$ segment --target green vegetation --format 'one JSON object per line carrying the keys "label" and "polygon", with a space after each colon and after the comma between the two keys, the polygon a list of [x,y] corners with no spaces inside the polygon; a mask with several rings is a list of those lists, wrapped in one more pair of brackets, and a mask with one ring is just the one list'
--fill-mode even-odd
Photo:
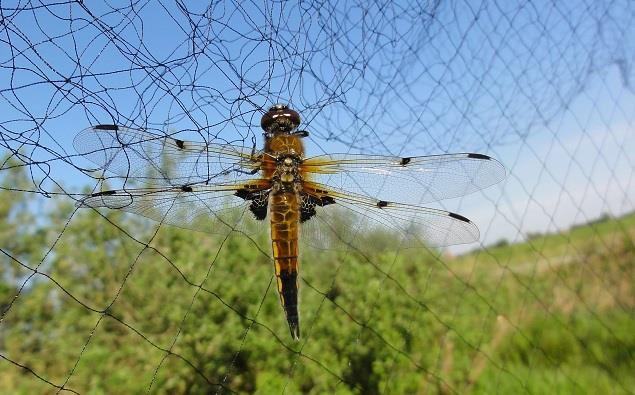
{"label": "green vegetation", "polygon": [[[2,191],[0,201],[0,306],[4,310],[0,333],[0,387],[3,393],[30,394],[56,393],[58,386],[89,394],[134,393],[214,393],[221,392],[374,394],[493,393],[628,393],[635,388],[635,286],[635,215],[602,221],[561,234],[534,237],[525,244],[505,244],[459,257],[440,256],[421,250],[391,250],[384,247],[398,244],[386,234],[359,253],[305,249],[302,253],[301,321],[302,335],[300,342],[291,341],[275,287],[266,236],[248,237],[237,235],[226,238],[167,227],[158,230],[139,218],[112,211],[75,210],[69,199],[50,200],[38,207],[27,194]],[[27,185],[23,173],[16,170],[2,172],[4,187]],[[29,212],[38,209],[46,213],[46,220],[37,221]],[[21,289],[26,277],[34,277]]]}

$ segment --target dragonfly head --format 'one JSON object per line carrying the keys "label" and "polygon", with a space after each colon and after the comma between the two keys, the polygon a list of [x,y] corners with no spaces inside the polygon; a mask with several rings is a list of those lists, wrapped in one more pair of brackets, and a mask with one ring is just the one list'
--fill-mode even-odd
{"label": "dragonfly head", "polygon": [[299,126],[301,120],[299,114],[284,104],[275,104],[264,114],[261,120],[261,127],[267,134],[284,133],[290,133]]}

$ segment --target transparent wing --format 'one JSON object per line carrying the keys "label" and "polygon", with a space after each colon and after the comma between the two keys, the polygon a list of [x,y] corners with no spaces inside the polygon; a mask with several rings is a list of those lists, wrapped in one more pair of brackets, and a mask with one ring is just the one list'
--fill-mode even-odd
{"label": "transparent wing", "polygon": [[74,148],[82,155],[94,163],[100,168],[127,180],[137,181],[149,186],[177,186],[198,183],[216,182],[221,179],[237,181],[251,177],[258,172],[261,158],[259,153],[244,147],[229,145],[185,141],[140,130],[114,125],[98,125],[83,130],[74,138]]}
{"label": "transparent wing", "polygon": [[486,155],[469,153],[411,157],[376,156],[349,154],[322,155],[305,160],[302,165],[302,169],[307,175],[309,180],[364,196],[412,204],[418,204],[462,196],[498,183],[505,178],[505,169],[498,161]]}
{"label": "transparent wing", "polygon": [[445,211],[369,198],[361,195],[331,190],[328,186],[306,181],[304,191],[319,198],[325,196],[326,191],[330,197],[329,204],[322,207],[316,207],[316,215],[303,223],[301,237],[312,246],[325,249],[336,249],[356,246],[362,249],[369,241],[368,237],[388,232],[400,241],[399,248],[428,247],[435,247],[475,242],[479,237],[478,228],[468,219],[460,215]]}
{"label": "transparent wing", "polygon": [[104,191],[87,196],[78,202],[78,207],[102,208],[117,209],[136,214],[149,218],[163,224],[167,224],[187,229],[218,234],[226,234],[231,231],[256,232],[263,221],[256,221],[249,209],[251,201],[240,198],[234,195],[239,188],[228,184],[211,186],[204,185],[181,187],[160,187],[112,190]]}

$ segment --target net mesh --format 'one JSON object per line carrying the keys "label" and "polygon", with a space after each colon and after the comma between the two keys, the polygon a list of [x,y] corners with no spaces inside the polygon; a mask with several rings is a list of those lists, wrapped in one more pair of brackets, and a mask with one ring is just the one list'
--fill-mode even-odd
{"label": "net mesh", "polygon": [[[635,93],[632,86],[635,45],[634,2],[577,0],[569,2],[482,1],[364,2],[131,2],[127,4],[23,1],[0,4],[0,180],[2,187],[0,246],[0,382],[7,391],[29,393],[141,392],[388,393],[632,392],[635,345],[633,334],[635,238]],[[75,200],[103,185],[93,166],[71,146],[76,133],[93,124],[117,124],[200,142],[238,145],[248,150],[262,145],[260,118],[265,110],[277,102],[289,103],[301,116],[309,156],[332,152],[403,155],[480,152],[501,160],[508,172],[503,184],[472,195],[430,205],[467,215],[481,230],[480,243],[439,250],[407,249],[388,234],[359,235],[368,249],[303,251],[301,294],[302,339],[291,341],[277,298],[267,239],[233,233],[212,237],[153,224],[117,211],[77,210]]]}

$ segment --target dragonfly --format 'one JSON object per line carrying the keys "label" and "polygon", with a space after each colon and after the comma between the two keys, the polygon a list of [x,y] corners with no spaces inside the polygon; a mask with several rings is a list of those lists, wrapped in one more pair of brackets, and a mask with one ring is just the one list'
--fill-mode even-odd
{"label": "dragonfly", "polygon": [[160,223],[210,233],[222,233],[245,230],[241,225],[248,219],[255,223],[268,225],[277,289],[292,339],[300,339],[298,304],[300,239],[324,248],[341,245],[363,249],[362,235],[375,228],[387,230],[400,238],[402,246],[427,248],[474,242],[479,239],[479,231],[474,223],[460,214],[426,207],[422,204],[463,196],[495,184],[504,179],[506,170],[498,161],[484,154],[464,153],[421,156],[390,156],[353,154],[327,154],[305,158],[304,139],[310,134],[298,128],[301,122],[300,114],[286,105],[276,104],[263,114],[260,125],[264,132],[264,149],[230,144],[185,141],[172,136],[111,124],[96,125],[83,130],[74,138],[74,146],[80,155],[98,165],[98,169],[123,181],[123,187],[85,195],[78,200],[78,207],[116,209],[147,217]]}

